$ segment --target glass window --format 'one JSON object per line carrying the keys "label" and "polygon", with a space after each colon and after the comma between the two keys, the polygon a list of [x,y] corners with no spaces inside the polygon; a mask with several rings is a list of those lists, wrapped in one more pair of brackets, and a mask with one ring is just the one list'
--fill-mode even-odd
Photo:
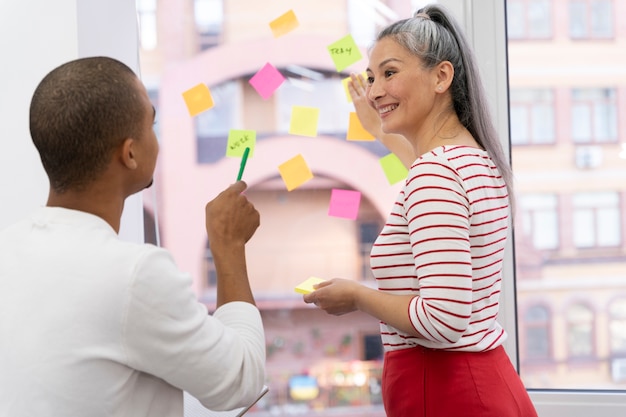
{"label": "glass window", "polygon": [[508,31],[508,35],[510,39],[537,39],[548,38],[552,36],[552,8],[550,0],[507,0]]}
{"label": "glass window", "polygon": [[[559,231],[557,201],[557,196],[552,194],[525,194],[518,198],[520,205],[523,225],[522,230],[525,239],[529,239],[532,243],[532,247],[536,249],[556,249],[559,244]],[[524,257],[524,254],[519,255]]]}
{"label": "glass window", "polygon": [[613,37],[613,7],[612,0],[570,0],[569,5],[570,29],[570,35],[572,39],[605,39]]}
{"label": "glass window", "polygon": [[525,333],[523,349],[523,353],[528,361],[544,361],[551,358],[550,336],[551,332],[550,325],[550,314],[548,308],[542,305],[534,305],[529,308],[524,315],[524,329]]}
{"label": "glass window", "polygon": [[157,46],[157,16],[156,12],[157,8],[157,0],[137,0],[137,7],[138,19],[141,47],[145,50],[154,50]]}
{"label": "glass window", "polygon": [[568,353],[571,358],[592,358],[594,351],[594,315],[592,310],[587,305],[580,303],[571,305],[566,311],[567,331]]}
{"label": "glass window", "polygon": [[609,320],[610,342],[611,354],[616,357],[621,357],[626,358],[626,298],[618,298],[620,299],[613,300],[609,306]]}
{"label": "glass window", "polygon": [[621,223],[619,197],[618,193],[610,192],[596,192],[592,193],[578,193],[573,196],[573,222],[572,227],[575,246],[579,248],[606,247],[616,246],[621,243]]}
{"label": "glass window", "polygon": [[210,163],[218,161],[225,155],[228,135],[230,129],[237,125],[240,115],[240,85],[238,81],[229,81],[219,85],[210,87],[211,92],[214,102],[214,106],[208,111],[203,112],[195,117],[195,121],[197,141],[197,159],[199,163]]}
{"label": "glass window", "polygon": [[[238,79],[211,86],[216,107],[190,120],[189,134],[172,136],[177,126],[184,123],[171,100],[159,115],[167,143],[162,148],[163,155],[182,141],[196,141],[195,154],[169,159],[159,173],[168,187],[163,218],[165,247],[173,251],[182,268],[198,277],[202,300],[210,307],[214,300],[212,258],[206,247],[206,239],[197,224],[189,225],[185,214],[209,198],[211,183],[234,173],[221,170],[229,128],[260,129],[263,145],[273,150],[269,155],[257,154],[251,164],[249,197],[263,214],[261,227],[250,244],[249,259],[257,300],[265,322],[270,391],[262,406],[264,414],[291,415],[315,411],[337,415],[385,415],[380,403],[380,359],[378,323],[363,315],[329,317],[303,305],[292,286],[310,275],[353,277],[373,284],[365,261],[371,236],[385,218],[375,207],[392,205],[381,196],[388,191],[387,183],[369,198],[382,200],[361,203],[376,215],[361,216],[356,222],[327,217],[327,205],[330,188],[359,188],[328,168],[341,166],[346,173],[386,153],[380,142],[345,143],[346,117],[353,107],[346,99],[340,80],[346,75],[335,72],[324,53],[314,62],[292,62],[289,48],[275,48],[266,23],[279,14],[273,6],[259,9],[254,1],[189,2],[184,22],[198,22],[198,32],[217,33],[221,42],[211,41],[215,48],[221,48],[245,28],[246,38],[237,37],[242,54],[200,68],[207,74],[232,71]],[[625,113],[620,98],[626,82],[597,69],[612,65],[624,42],[618,42],[606,59],[580,69],[573,65],[581,51],[555,32],[561,17],[569,16],[571,2],[507,0],[509,39],[527,40],[507,43],[511,63],[523,62],[525,68],[509,70],[512,142],[512,156],[518,205],[514,235],[521,374],[530,390],[546,388],[619,388],[620,358],[626,357],[626,329],[623,303],[614,298],[624,285],[619,279],[626,275],[625,251],[621,247],[622,216],[618,203],[626,188],[610,180],[623,169],[623,161],[612,157],[618,145],[617,116]],[[427,1],[396,0],[387,2],[322,0],[311,7],[296,9],[301,27],[278,42],[286,46],[295,36],[310,55],[332,35],[340,38],[348,30],[366,46],[381,21],[391,19],[388,8],[402,17]],[[287,138],[293,105],[320,107],[319,135],[338,140],[320,140],[320,146],[335,145],[316,158],[329,161],[304,188],[287,192],[275,169],[282,157],[292,156],[293,143],[315,144],[316,138]],[[144,60],[141,71],[160,81],[161,97],[178,97],[190,63],[196,61],[198,50],[188,51],[189,33],[175,29],[181,25],[181,17],[164,15],[157,26],[167,34],[170,49],[180,44],[181,54],[170,54],[158,44],[164,60]],[[268,60],[260,45],[271,51],[287,79],[270,100],[261,101],[247,84],[248,75],[240,75],[240,57],[259,68]],[[572,157],[580,147],[601,148],[605,157],[594,171],[578,167]],[[602,30],[591,16],[589,0],[581,28],[593,46]],[[298,400],[294,388],[315,381],[320,393],[314,400]],[[349,157],[339,158],[342,146],[373,148],[371,153],[349,152]],[[482,10],[471,2],[447,0],[457,10]],[[369,188],[379,169],[375,163],[362,173]],[[600,80],[613,88],[589,88],[590,80]],[[159,0],[158,5],[179,6],[181,0]],[[577,367],[590,350],[595,362],[586,360],[583,370]],[[203,184],[201,194],[196,187],[178,187],[171,184]],[[599,195],[576,196],[581,193],[614,193],[618,198]],[[590,310],[588,306],[608,306],[597,311]],[[587,312],[593,311],[590,332]],[[603,48],[613,47],[601,38]],[[481,27],[471,28],[479,36]],[[605,256],[610,245],[612,257]]]}
{"label": "glass window", "polygon": [[511,139],[512,145],[539,144],[553,144],[555,141],[555,131],[554,94],[552,90],[546,89],[512,89],[510,92],[510,109]]}
{"label": "glass window", "polygon": [[572,89],[572,111],[571,115],[572,127],[572,138],[575,143],[612,143],[616,142],[618,138],[617,127],[617,102],[615,89],[611,88],[604,89]]}
{"label": "glass window", "polygon": [[199,39],[199,47],[201,51],[215,46],[219,44],[222,31],[223,17],[224,13],[223,8],[223,0],[194,0],[194,19]]}
{"label": "glass window", "polygon": [[334,103],[336,110],[332,112],[320,112],[318,122],[318,135],[331,134],[338,135],[344,140],[347,127],[346,121],[350,111],[354,111],[352,104],[347,101],[345,91],[341,81],[342,77],[338,74],[315,72],[315,79],[293,73],[294,70],[301,71],[292,67],[292,71],[286,71],[288,82],[283,83],[275,93],[277,101],[279,122],[278,126],[279,132],[287,133],[289,131],[293,106],[303,106],[321,109],[326,108],[329,102]]}
{"label": "glass window", "polygon": [[[508,44],[511,142],[511,152],[517,200],[515,239],[515,262],[519,336],[520,374],[529,390],[573,389],[588,390],[623,389],[626,378],[625,323],[616,297],[622,295],[626,274],[626,250],[623,246],[624,213],[622,207],[626,183],[621,174],[624,169],[618,115],[624,114],[625,108],[619,97],[626,84],[624,77],[606,73],[623,49],[620,45],[625,36],[615,31],[612,18],[623,22],[623,16],[606,12],[619,3],[613,1],[568,0],[550,2],[557,23],[561,17],[569,18],[569,38],[556,33],[553,38],[515,43],[510,35]],[[537,140],[536,120],[542,120],[540,125],[553,127],[552,147]],[[507,1],[509,29],[520,33],[517,12],[509,7],[513,2]],[[580,55],[606,47],[592,62]],[[572,49],[571,38],[587,40]],[[616,42],[606,42],[607,37],[617,37]],[[553,91],[549,99],[546,91]]]}

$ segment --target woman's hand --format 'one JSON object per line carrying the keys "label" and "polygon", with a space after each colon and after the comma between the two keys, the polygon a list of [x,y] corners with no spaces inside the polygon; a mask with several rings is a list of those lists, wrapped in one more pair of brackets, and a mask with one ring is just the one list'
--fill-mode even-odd
{"label": "woman's hand", "polygon": [[355,110],[361,124],[365,130],[380,141],[391,152],[396,155],[408,170],[417,157],[412,144],[403,136],[398,134],[385,133],[382,129],[380,117],[378,113],[367,96],[367,84],[365,79],[362,74],[356,74],[352,73],[348,82],[348,90],[354,104]]}
{"label": "woman's hand", "polygon": [[358,310],[358,292],[365,287],[355,281],[345,279],[335,278],[316,285],[314,291],[303,296],[304,302],[308,304],[314,304],[319,308],[330,314],[338,316]]}

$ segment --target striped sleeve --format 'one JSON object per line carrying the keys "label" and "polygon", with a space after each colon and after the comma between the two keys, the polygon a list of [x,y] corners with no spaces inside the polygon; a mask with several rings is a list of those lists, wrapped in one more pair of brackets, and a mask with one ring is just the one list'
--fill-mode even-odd
{"label": "striped sleeve", "polygon": [[431,341],[447,344],[457,343],[469,327],[472,310],[472,256],[470,248],[470,203],[460,175],[448,160],[442,157],[419,159],[411,168],[404,193],[404,210],[408,225],[409,241],[419,285],[419,296],[414,297],[409,306],[409,316],[414,329]]}

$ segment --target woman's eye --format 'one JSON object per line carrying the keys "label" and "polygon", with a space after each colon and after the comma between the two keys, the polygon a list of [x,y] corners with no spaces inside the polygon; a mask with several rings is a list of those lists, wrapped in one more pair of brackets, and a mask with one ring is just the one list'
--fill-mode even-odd
{"label": "woman's eye", "polygon": [[393,75],[395,72],[392,70],[387,70],[384,72],[385,76],[385,77],[389,77]]}
{"label": "woman's eye", "polygon": [[372,77],[367,77],[366,80],[369,85],[373,84],[374,80],[374,78]]}

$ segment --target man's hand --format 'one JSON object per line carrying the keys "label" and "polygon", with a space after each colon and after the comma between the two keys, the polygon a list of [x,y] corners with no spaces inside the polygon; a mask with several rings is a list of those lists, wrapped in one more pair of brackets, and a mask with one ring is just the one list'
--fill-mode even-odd
{"label": "man's hand", "polygon": [[210,246],[212,249],[219,246],[244,245],[253,235],[260,224],[260,217],[258,212],[255,208],[242,193],[247,187],[246,183],[242,181],[238,181],[223,191],[215,198],[208,203],[205,208],[206,220],[206,229]]}

